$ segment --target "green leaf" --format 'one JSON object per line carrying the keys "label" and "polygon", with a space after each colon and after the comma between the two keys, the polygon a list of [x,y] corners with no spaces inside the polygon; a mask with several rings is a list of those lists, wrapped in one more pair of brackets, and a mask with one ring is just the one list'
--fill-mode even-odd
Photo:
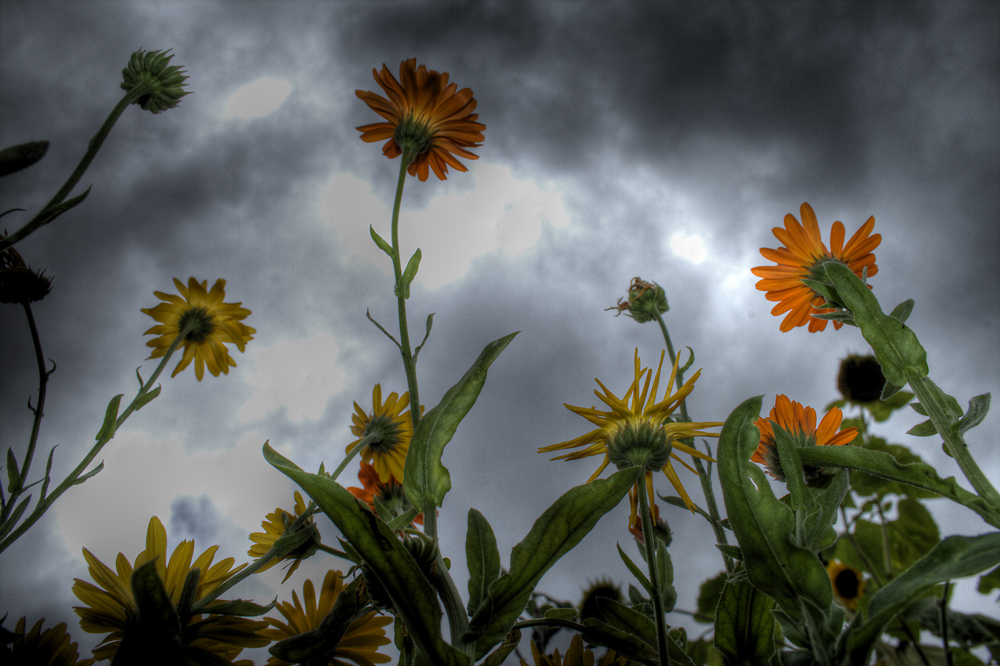
{"label": "green leaf", "polygon": [[874,594],[869,603],[866,612],[860,612],[854,617],[846,634],[846,655],[854,663],[865,663],[888,622],[899,612],[918,599],[930,588],[943,582],[976,574],[1000,563],[1000,531],[973,537],[953,536],[944,539],[911,567]]}
{"label": "green leaf", "polygon": [[883,313],[877,300],[870,288],[845,265],[836,261],[828,261],[823,263],[826,274],[836,289],[838,300],[851,310],[862,334],[872,347],[887,382],[900,386],[907,385],[906,370],[912,371],[922,378],[928,374],[926,355],[915,334],[899,320]]}
{"label": "green leaf", "polygon": [[104,421],[100,430],[95,437],[96,441],[105,442],[110,441],[114,436],[116,431],[119,406],[124,394],[119,394],[112,398],[107,408]]}
{"label": "green leaf", "polygon": [[282,661],[296,664],[303,663],[310,663],[314,660],[328,661],[334,651],[350,625],[356,618],[358,607],[358,598],[355,590],[362,579],[356,577],[337,597],[332,608],[316,628],[280,641],[268,648],[269,653]]}
{"label": "green leaf", "polygon": [[73,481],[71,485],[79,485],[97,474],[103,470],[104,463],[102,461],[92,470],[84,474]]}
{"label": "green leaf", "polygon": [[896,385],[891,382],[887,381],[883,387],[882,392],[880,396],[880,400],[884,401],[888,400],[894,396],[901,390],[902,386]]}
{"label": "green leaf", "polygon": [[979,582],[977,587],[977,591],[982,594],[987,594],[996,589],[1000,589],[1000,566],[979,578]]}
{"label": "green leaf", "polygon": [[46,153],[49,141],[39,141],[29,142],[8,147],[0,151],[0,177],[5,176],[28,167],[38,162]]}
{"label": "green leaf", "polygon": [[900,391],[888,399],[873,401],[865,405],[874,418],[878,422],[884,422],[891,416],[893,412],[906,406],[915,395],[909,392]]}
{"label": "green leaf", "polygon": [[134,402],[134,409],[137,411],[160,395],[161,389],[161,385],[157,385],[155,388],[137,397]]}
{"label": "green leaf", "polygon": [[634,563],[621,548],[619,544],[616,545],[621,558],[629,570],[642,585],[649,594],[653,594],[653,587],[651,582],[641,568]]}
{"label": "green leaf", "polygon": [[663,612],[668,613],[673,611],[677,598],[677,593],[672,581],[674,577],[672,564],[668,549],[665,545],[659,544],[656,549],[655,555],[655,559],[658,577],[659,591],[663,606]]}
{"label": "green leaf", "polygon": [[384,240],[374,229],[370,224],[370,234],[373,240],[380,249],[392,259],[395,258],[396,254],[391,245]]}
{"label": "green leaf", "polygon": [[[939,493],[858,470],[852,469],[850,473],[850,481],[851,487],[858,495],[866,497],[873,495],[884,496],[890,494],[920,498],[938,497]],[[890,444],[880,437],[869,436],[864,443],[863,448],[880,452],[890,455],[899,465],[905,465],[924,462],[915,454],[907,447],[896,444]]]}
{"label": "green leaf", "polygon": [[410,295],[410,285],[417,272],[421,258],[421,251],[419,247],[411,257],[399,281],[396,285],[394,290],[397,297],[408,299]]}
{"label": "green leaf", "polygon": [[253,602],[239,599],[229,601],[213,602],[204,608],[203,612],[210,613],[216,615],[229,615],[243,617],[254,617],[262,615],[270,611],[275,607],[277,600],[276,599],[266,606],[257,604]]}
{"label": "green leaf", "polygon": [[992,513],[987,503],[976,495],[961,488],[953,477],[941,479],[934,468],[924,463],[902,464],[886,452],[850,446],[824,446],[798,450],[804,464],[828,467],[842,467],[863,472],[933,492],[953,500],[975,511],[988,520],[992,520]]}
{"label": "green leaf", "polygon": [[599,609],[609,625],[632,634],[654,649],[657,644],[657,631],[654,621],[645,615],[621,603],[608,598],[598,598],[598,605]]}
{"label": "green leaf", "polygon": [[464,376],[446,392],[440,403],[426,414],[419,422],[411,440],[404,468],[404,487],[406,495],[412,505],[424,511],[432,510],[431,506],[441,506],[444,498],[451,487],[450,473],[440,462],[445,445],[451,440],[461,421],[474,405],[485,382],[489,367],[515,336],[517,331],[488,344]]}
{"label": "green leaf", "polygon": [[14,508],[12,512],[3,523],[0,527],[0,539],[6,537],[15,527],[20,517],[24,512],[28,505],[33,495],[29,494]]}
{"label": "green leaf", "polygon": [[618,628],[594,618],[587,618],[582,622],[587,629],[581,632],[581,637],[584,642],[607,647],[628,658],[653,663],[657,655],[655,647],[649,645],[635,636],[631,631]]}
{"label": "green leaf", "polygon": [[130,581],[139,619],[139,643],[148,654],[156,654],[155,650],[164,649],[172,645],[180,646],[182,630],[179,618],[172,602],[155,568],[155,561],[150,561],[134,570]]}
{"label": "green leaf", "polygon": [[51,222],[64,213],[68,211],[85,200],[92,188],[88,187],[82,194],[76,197],[69,199],[49,208],[44,209],[36,216],[37,226],[42,226]]}
{"label": "green leaf", "polygon": [[959,435],[964,435],[967,431],[981,423],[987,414],[990,406],[990,394],[986,393],[972,398],[969,403],[969,409],[957,424],[957,430]]}
{"label": "green leaf", "polygon": [[[827,573],[815,553],[793,544],[791,538],[795,531],[795,516],[793,510],[775,497],[763,472],[757,464],[750,464],[749,459],[759,444],[760,434],[754,423],[760,414],[761,397],[747,399],[731,413],[722,429],[718,449],[718,467],[727,513],[742,552],[748,578],[758,589],[765,590],[797,625],[808,620],[818,623],[816,641],[832,641],[839,629],[830,610],[833,603],[832,590]],[[799,455],[814,449],[798,449]]]}
{"label": "green leaf", "polygon": [[771,612],[775,605],[775,601],[745,579],[738,582],[725,584],[716,612],[715,633],[715,648],[724,654],[726,666],[762,666],[768,663],[775,651],[774,634],[775,621]]}
{"label": "green leaf", "polygon": [[487,657],[481,666],[502,666],[507,656],[517,648],[521,638],[521,631],[517,629],[513,629],[505,638],[503,642],[491,653]]}
{"label": "green leaf", "polygon": [[914,308],[915,302],[913,299],[908,299],[895,307],[892,311],[889,316],[895,319],[901,323],[905,323]]}
{"label": "green leaf", "polygon": [[398,615],[406,625],[408,634],[422,651],[434,664],[442,666],[465,666],[467,659],[461,652],[444,642],[440,634],[442,612],[434,590],[413,558],[388,527],[369,511],[361,506],[354,496],[328,477],[307,473],[265,444],[263,450],[264,457],[270,464],[300,485],[335,524],[388,594]]}
{"label": "green leaf", "polygon": [[700,585],[697,607],[698,611],[694,618],[697,622],[714,622],[717,607],[728,576],[727,572],[723,571],[714,577],[707,580]]}
{"label": "green leaf", "polygon": [[482,602],[488,588],[499,576],[501,568],[500,557],[494,533],[487,519],[476,509],[470,508],[468,515],[468,523],[466,545],[467,562],[470,576],[468,587],[469,591],[468,614],[472,615]]}
{"label": "green leaf", "polygon": [[16,458],[11,448],[8,448],[6,464],[7,468],[8,486],[8,491],[12,496],[20,489],[21,483],[20,474]]}
{"label": "green leaf", "polygon": [[481,658],[488,650],[505,636],[525,607],[535,586],[545,572],[563,555],[574,547],[594,526],[603,515],[616,506],[641,476],[641,471],[637,466],[616,473],[606,480],[598,480],[572,488],[555,501],[535,522],[528,534],[512,551],[510,571],[491,584],[484,600],[471,619],[468,640],[476,639],[476,659]]}
{"label": "green leaf", "polygon": [[554,619],[568,621],[573,620],[580,612],[575,608],[550,608],[544,612],[543,617],[546,619]]}
{"label": "green leaf", "polygon": [[925,437],[932,436],[937,434],[937,430],[930,419],[929,419],[914,426],[907,431],[906,434],[916,437]]}

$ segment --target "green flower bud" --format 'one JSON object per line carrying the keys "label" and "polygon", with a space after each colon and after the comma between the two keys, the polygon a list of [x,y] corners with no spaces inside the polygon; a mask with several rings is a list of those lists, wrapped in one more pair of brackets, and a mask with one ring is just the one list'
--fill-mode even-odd
{"label": "green flower bud", "polygon": [[658,284],[644,281],[638,277],[634,277],[630,285],[627,300],[621,297],[616,305],[606,310],[617,310],[616,316],[624,312],[640,324],[656,319],[658,315],[667,312],[669,308],[665,292]]}
{"label": "green flower bud", "polygon": [[151,91],[139,97],[134,103],[155,114],[177,106],[181,98],[191,92],[184,90],[185,82],[188,78],[180,67],[168,65],[174,55],[168,55],[169,51],[157,51],[147,52],[140,50],[133,53],[127,67],[122,71],[123,79],[121,88],[126,91],[133,91],[137,86],[145,84]]}

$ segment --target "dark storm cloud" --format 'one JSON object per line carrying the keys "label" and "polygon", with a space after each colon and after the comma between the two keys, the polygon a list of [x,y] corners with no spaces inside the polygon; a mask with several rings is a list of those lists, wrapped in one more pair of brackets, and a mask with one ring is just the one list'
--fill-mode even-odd
{"label": "dark storm cloud", "polygon": [[170,507],[170,518],[166,525],[168,532],[179,540],[191,539],[198,543],[207,543],[213,541],[217,536],[220,524],[220,517],[216,505],[208,495],[202,495],[198,497],[188,496],[178,496],[172,503]]}

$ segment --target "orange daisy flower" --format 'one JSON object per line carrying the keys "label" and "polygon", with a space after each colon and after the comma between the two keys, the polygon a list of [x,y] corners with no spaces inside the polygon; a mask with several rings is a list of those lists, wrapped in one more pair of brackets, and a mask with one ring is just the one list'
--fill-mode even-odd
{"label": "orange daisy flower", "polygon": [[[834,407],[828,411],[817,428],[815,410],[790,400],[786,395],[779,394],[768,418],[759,417],[756,423],[761,435],[760,444],[750,460],[764,465],[772,477],[784,482],[785,478],[779,459],[775,443],[773,424],[776,424],[794,437],[796,445],[800,447],[817,446],[842,446],[852,441],[857,436],[857,427],[849,427],[839,431],[843,416],[841,409]],[[817,479],[822,468],[804,467],[807,482]]]}
{"label": "orange daisy flower", "polygon": [[[375,506],[376,496],[382,504],[390,509],[396,515],[400,515],[410,509],[411,505],[406,498],[402,485],[394,476],[390,475],[387,481],[381,481],[378,473],[374,466],[362,461],[358,477],[363,487],[351,487],[347,488],[356,498],[366,503],[373,513],[377,513]],[[422,513],[416,516],[413,522],[423,526],[423,517]]]}
{"label": "orange daisy flower", "polygon": [[372,92],[357,90],[355,95],[386,121],[357,127],[364,142],[374,142],[387,140],[382,149],[385,156],[391,159],[401,155],[404,148],[412,151],[411,161],[407,169],[409,174],[418,176],[421,181],[427,181],[430,168],[441,181],[447,178],[448,165],[463,173],[468,169],[456,158],[479,159],[476,155],[465,149],[480,147],[486,125],[477,122],[478,114],[473,113],[477,104],[471,89],[457,90],[457,84],[448,84],[449,74],[427,69],[424,65],[417,67],[415,57],[401,63],[398,82],[384,64],[381,72],[373,69],[374,78],[388,96],[388,99]]}
{"label": "orange daisy flower", "polygon": [[[834,311],[831,309],[818,309],[825,299],[803,283],[803,279],[826,280],[818,267],[821,262],[832,259],[845,264],[860,278],[865,268],[869,278],[879,272],[872,252],[881,242],[881,234],[871,234],[875,220],[871,216],[845,245],[845,228],[841,222],[835,221],[832,228],[830,249],[823,243],[815,214],[809,203],[803,203],[800,209],[802,224],[790,213],[784,217],[785,228],[775,227],[772,232],[784,245],[777,249],[761,248],[760,252],[766,259],[776,262],[776,266],[752,267],[753,274],[762,279],[756,283],[757,290],[766,291],[765,298],[778,304],[770,311],[775,316],[788,312],[780,327],[783,332],[808,324],[808,331],[813,332],[825,330],[828,321],[811,316]],[[834,328],[838,329],[844,324],[834,321]]]}

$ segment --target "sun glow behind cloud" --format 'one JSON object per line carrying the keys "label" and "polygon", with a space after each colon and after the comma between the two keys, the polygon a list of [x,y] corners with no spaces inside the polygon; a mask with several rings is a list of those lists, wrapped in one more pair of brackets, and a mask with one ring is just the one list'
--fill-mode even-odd
{"label": "sun glow behind cloud", "polygon": [[670,247],[674,255],[688,260],[696,264],[701,264],[707,257],[707,251],[704,245],[703,240],[700,235],[695,234],[675,233],[670,237]]}
{"label": "sun glow behind cloud", "polygon": [[292,89],[291,83],[285,81],[264,77],[243,86],[236,90],[230,97],[225,106],[223,114],[224,119],[234,118],[249,119],[267,116],[279,108],[289,96]]}

